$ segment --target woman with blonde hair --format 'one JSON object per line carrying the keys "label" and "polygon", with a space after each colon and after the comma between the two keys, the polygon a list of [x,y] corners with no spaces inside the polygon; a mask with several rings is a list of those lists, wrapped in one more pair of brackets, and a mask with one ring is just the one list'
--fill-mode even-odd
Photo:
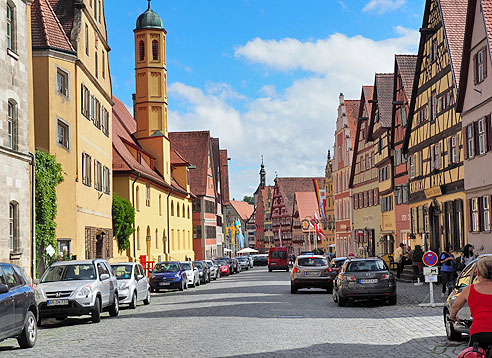
{"label": "woman with blonde hair", "polygon": [[452,307],[449,317],[449,321],[457,321],[456,315],[467,301],[473,318],[473,322],[470,331],[470,347],[477,341],[482,349],[486,349],[492,345],[492,255],[481,257],[476,265],[476,274],[479,282],[466,287],[458,297]]}

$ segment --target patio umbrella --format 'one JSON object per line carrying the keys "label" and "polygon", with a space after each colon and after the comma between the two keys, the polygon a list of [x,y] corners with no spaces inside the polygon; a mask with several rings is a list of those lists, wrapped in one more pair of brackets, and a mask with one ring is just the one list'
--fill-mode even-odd
{"label": "patio umbrella", "polygon": [[244,254],[257,253],[260,251],[250,248],[245,248],[237,252],[240,254]]}

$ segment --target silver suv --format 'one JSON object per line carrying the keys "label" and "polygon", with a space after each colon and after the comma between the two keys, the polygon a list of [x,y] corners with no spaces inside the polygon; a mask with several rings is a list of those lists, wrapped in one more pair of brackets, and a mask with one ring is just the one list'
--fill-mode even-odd
{"label": "silver suv", "polygon": [[100,313],[106,309],[112,317],[117,316],[119,312],[118,283],[112,268],[106,260],[100,259],[83,261],[63,261],[52,264],[37,283],[36,290],[36,297],[39,307],[39,324],[42,318],[56,318],[62,320],[69,316],[91,315],[93,324],[100,321]]}

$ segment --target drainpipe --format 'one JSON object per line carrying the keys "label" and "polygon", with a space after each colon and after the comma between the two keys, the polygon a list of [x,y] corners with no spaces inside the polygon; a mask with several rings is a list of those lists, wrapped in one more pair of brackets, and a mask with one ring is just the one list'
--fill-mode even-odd
{"label": "drainpipe", "polygon": [[31,245],[32,249],[31,252],[31,275],[33,281],[35,277],[36,271],[36,253],[35,230],[35,164],[36,166],[35,159],[35,155],[29,151],[29,155],[31,158],[30,164],[31,166]]}
{"label": "drainpipe", "polygon": [[170,251],[169,247],[170,243],[170,217],[169,198],[173,192],[173,188],[171,185],[169,193],[167,196],[167,239],[167,243],[165,253],[167,257],[166,256],[166,260],[169,260],[170,255]]}
{"label": "drainpipe", "polygon": [[[140,176],[140,174],[138,171],[137,174],[135,178],[132,183],[132,204],[135,211],[135,185]],[[136,242],[135,225],[135,221],[134,219],[133,227],[134,231],[133,236],[133,244],[134,250],[135,262],[137,261],[136,254]]]}

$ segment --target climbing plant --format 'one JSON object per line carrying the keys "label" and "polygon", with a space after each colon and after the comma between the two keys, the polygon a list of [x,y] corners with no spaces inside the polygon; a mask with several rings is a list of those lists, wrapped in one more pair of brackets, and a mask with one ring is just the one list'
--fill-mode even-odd
{"label": "climbing plant", "polygon": [[49,255],[45,249],[50,245],[57,251],[56,231],[57,201],[56,187],[64,180],[61,166],[53,155],[37,150],[35,156],[36,160],[35,171],[35,203],[36,223],[35,228],[37,260],[37,267],[42,272],[50,264],[57,259],[58,255]]}
{"label": "climbing plant", "polygon": [[117,238],[118,242],[118,248],[120,251],[127,250],[130,246],[130,242],[129,237],[134,233],[135,211],[131,203],[127,200],[118,196],[117,194],[113,194],[112,218],[113,224],[113,235]]}

